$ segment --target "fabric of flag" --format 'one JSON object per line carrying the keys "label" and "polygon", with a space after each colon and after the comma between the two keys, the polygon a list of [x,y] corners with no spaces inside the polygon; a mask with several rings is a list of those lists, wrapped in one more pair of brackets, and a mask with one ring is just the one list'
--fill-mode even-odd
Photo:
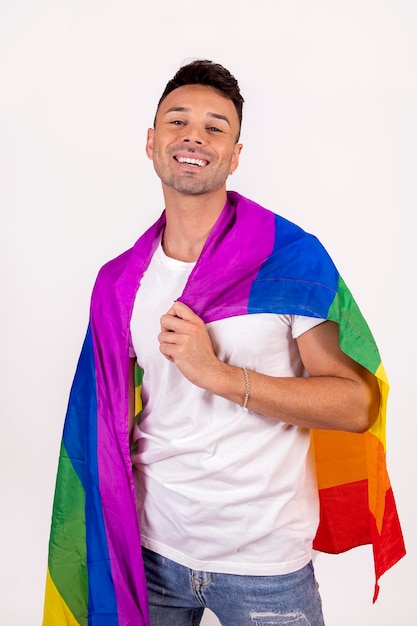
{"label": "fabric of flag", "polygon": [[[131,465],[128,426],[130,320],[134,301],[140,282],[163,232],[165,216],[161,217],[132,248],[104,266],[99,273],[92,295],[90,321],[71,391],[62,440],[52,518],[43,626],[149,626],[146,583],[142,560],[136,498]],[[386,467],[385,419],[388,389],[388,382],[375,341],[351,294],[324,248],[316,238],[285,219],[234,192],[228,192],[228,200],[208,239],[180,298],[207,323],[232,316],[265,313],[304,315],[332,320],[338,324],[341,350],[377,376],[381,393],[380,414],[372,428],[364,434],[315,430],[313,436],[320,500],[320,522],[314,546],[319,551],[339,553],[364,544],[372,544],[376,577],[374,601],[377,597],[379,577],[405,554],[403,538]],[[136,367],[136,413],[140,412],[141,368]]]}

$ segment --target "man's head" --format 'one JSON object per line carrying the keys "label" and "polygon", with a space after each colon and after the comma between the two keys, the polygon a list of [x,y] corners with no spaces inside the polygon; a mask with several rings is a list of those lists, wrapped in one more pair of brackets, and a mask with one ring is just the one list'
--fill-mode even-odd
{"label": "man's head", "polygon": [[238,143],[242,114],[243,99],[236,80],[225,68],[210,61],[196,61],[181,68],[167,85],[159,102],[153,128],[148,129],[146,148],[147,155],[153,162],[155,170],[162,182],[167,203],[169,194],[219,196],[219,202],[224,203],[227,178],[238,166],[242,145]]}
{"label": "man's head", "polygon": [[239,119],[239,133],[236,138],[236,142],[239,140],[243,106],[244,100],[240,92],[239,86],[237,81],[229,71],[221,65],[208,60],[197,60],[181,67],[172,79],[168,82],[162,95],[158,103],[157,111],[164,100],[170,93],[181,86],[190,85],[201,85],[211,87],[233,102]]}

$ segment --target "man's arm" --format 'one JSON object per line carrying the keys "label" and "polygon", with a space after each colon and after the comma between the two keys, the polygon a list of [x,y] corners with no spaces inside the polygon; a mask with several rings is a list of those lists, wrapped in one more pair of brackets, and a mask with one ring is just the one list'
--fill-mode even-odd
{"label": "man's arm", "polygon": [[[297,341],[302,361],[310,377],[275,377],[248,370],[250,392],[247,407],[253,411],[295,425],[308,428],[342,430],[360,433],[366,431],[376,419],[379,407],[379,388],[376,378],[367,370],[351,359],[340,350],[337,324],[327,321],[302,334]],[[165,356],[174,362],[186,378],[196,385],[236,403],[242,404],[245,393],[245,381],[242,368],[229,365],[217,359],[207,330],[203,321],[181,302],[176,302],[167,314],[161,318],[160,349]]]}

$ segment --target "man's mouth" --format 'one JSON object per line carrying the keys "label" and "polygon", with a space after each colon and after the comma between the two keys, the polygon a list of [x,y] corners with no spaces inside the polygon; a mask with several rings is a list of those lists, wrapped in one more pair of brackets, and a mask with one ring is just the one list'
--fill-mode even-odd
{"label": "man's mouth", "polygon": [[175,159],[180,163],[198,167],[205,167],[208,163],[209,162],[201,159],[182,156],[176,156]]}

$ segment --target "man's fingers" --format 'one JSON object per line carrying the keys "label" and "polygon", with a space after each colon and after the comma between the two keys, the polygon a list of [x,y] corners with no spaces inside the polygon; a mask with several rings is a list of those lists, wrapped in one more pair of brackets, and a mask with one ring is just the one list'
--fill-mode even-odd
{"label": "man's fingers", "polygon": [[162,316],[160,321],[161,325],[161,332],[175,332],[179,333],[186,332],[188,326],[189,328],[189,323],[182,319],[178,317],[168,313]]}
{"label": "man's fingers", "polygon": [[175,334],[175,332],[171,331],[162,330],[158,337],[160,344],[173,344],[178,343],[178,335]]}
{"label": "man's fingers", "polygon": [[178,301],[175,301],[167,313],[167,315],[171,315],[188,321],[191,321],[195,319],[199,319],[197,315],[193,312],[191,308],[186,305],[182,302]]}
{"label": "man's fingers", "polygon": [[202,320],[186,305],[177,301],[171,307],[168,312],[161,317],[161,330],[164,331],[164,330],[174,332],[187,332],[187,328],[189,331],[193,325],[203,324]]}
{"label": "man's fingers", "polygon": [[162,332],[166,331],[171,332],[173,332],[178,329],[178,325],[174,323],[176,318],[172,315],[168,313],[162,316],[160,320],[161,330]]}

